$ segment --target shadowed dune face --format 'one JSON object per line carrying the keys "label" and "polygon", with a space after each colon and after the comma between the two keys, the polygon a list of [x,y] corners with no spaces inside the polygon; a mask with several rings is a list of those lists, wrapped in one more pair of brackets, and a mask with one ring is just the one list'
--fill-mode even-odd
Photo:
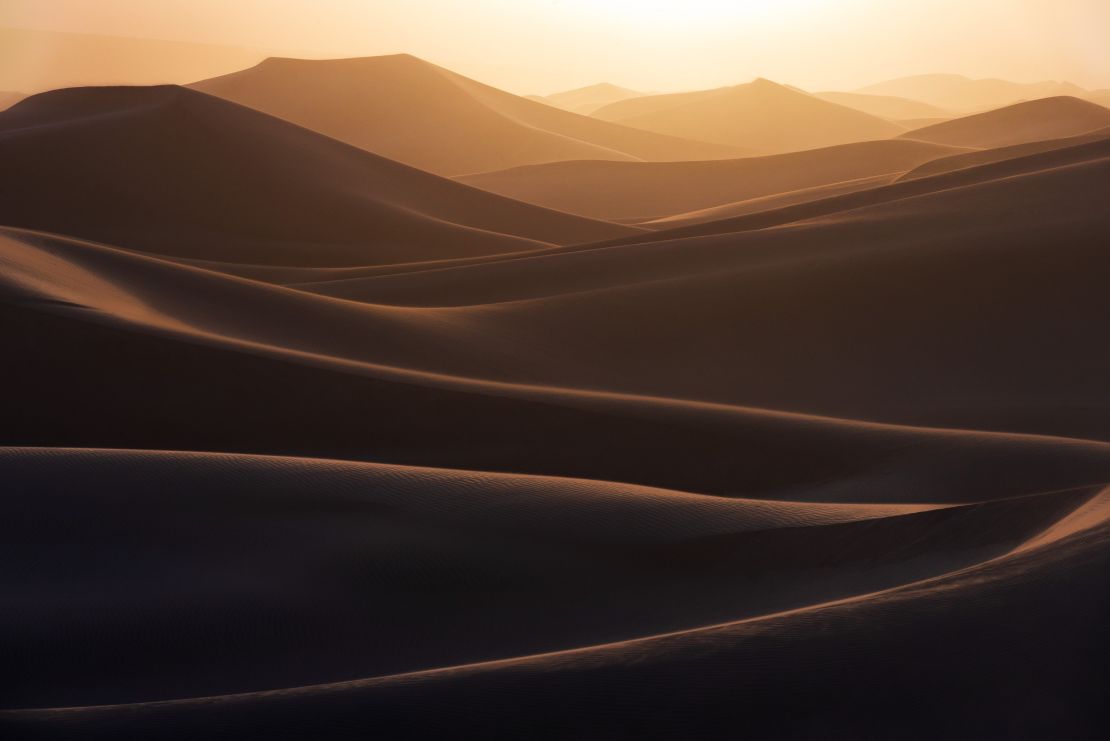
{"label": "shadowed dune face", "polygon": [[733,148],[653,134],[594,120],[491,88],[406,54],[358,59],[316,61],[272,58],[248,70],[194,84],[196,89],[269,113],[367,150],[428,171],[446,175],[457,175],[541,162],[581,159],[630,160],[674,160],[723,158],[743,153]]}
{"label": "shadowed dune face", "polygon": [[0,222],[85,237],[156,253],[249,263],[308,265],[366,264],[521,251],[557,243],[583,242],[630,230],[531,207],[486,194],[394,163],[251,110],[181,87],[82,88],[37,95],[0,116],[0,153],[4,160],[5,197],[0,205]]}
{"label": "shadowed dune face", "polygon": [[568,162],[511,169],[459,178],[461,182],[515,199],[594,218],[624,220],[648,220],[744,200],[883,175],[895,175],[935,159],[964,150],[929,143],[902,141],[876,141],[787,154],[716,162],[648,163]]}
{"label": "shadowed dune face", "polygon": [[[4,631],[5,652],[27,673],[10,704],[78,704],[155,699],[170,691],[190,697],[301,683],[380,675],[631,638],[663,630],[701,627],[688,623],[689,603],[696,602],[701,622],[788,609],[819,594],[830,600],[932,576],[1007,554],[1074,514],[1098,493],[1088,489],[962,506],[817,505],[720,499],[616,484],[300,459],[129,451],[6,449],[0,452],[1,470],[29,501],[18,520],[5,522],[5,541],[12,556],[37,565],[7,596],[25,610],[18,632]],[[44,591],[67,596],[47,611],[37,597]],[[1106,514],[1097,512],[1077,529],[1097,528]],[[66,635],[59,643],[41,643],[40,635]],[[129,623],[145,624],[142,635],[128,635]],[[89,547],[98,549],[97,560],[78,558]],[[100,631],[81,617],[99,613]],[[622,600],[611,600],[613,584],[620,584]],[[57,666],[64,681],[42,669]],[[34,522],[35,538],[20,528]]]}
{"label": "shadowed dune face", "polygon": [[902,179],[913,179],[991,163],[1017,159],[1042,152],[1079,146],[1110,138],[1110,126],[1082,136],[1052,139],[983,150],[978,150],[941,157],[923,164],[902,176]]}
{"label": "shadowed dune face", "polygon": [[[278,60],[197,86],[247,105],[181,87],[72,89],[35,96],[0,114],[0,375],[0,497],[5,609],[0,618],[0,737],[49,739],[674,738],[1095,738],[1103,736],[1110,559],[1110,360],[1106,276],[1110,274],[1110,130],[1094,105],[1066,98],[1031,102],[910,133],[885,117],[930,113],[928,105],[869,94],[818,97],[768,82],[676,96],[629,97],[601,108],[768,149],[847,141],[804,151],[736,158],[736,149],[640,131],[509,95],[407,56],[321,62]],[[598,86],[563,94],[564,106],[628,92]],[[488,171],[450,180],[365,150],[459,175],[484,162]]]}
{"label": "shadowed dune face", "polygon": [[768,81],[760,79],[748,84],[702,92],[640,97],[612,104],[594,112],[596,117],[659,133],[769,152],[780,152],[885,138],[902,133],[902,127],[887,120]]}
{"label": "shadowed dune face", "polygon": [[1110,109],[1073,97],[1054,97],[1020,103],[1004,108],[944,122],[907,132],[902,137],[955,146],[994,148],[1086,134],[1110,126]]}

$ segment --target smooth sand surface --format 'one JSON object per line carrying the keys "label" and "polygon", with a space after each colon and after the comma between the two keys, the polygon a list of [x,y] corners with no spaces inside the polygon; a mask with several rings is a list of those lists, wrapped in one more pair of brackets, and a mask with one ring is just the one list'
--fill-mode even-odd
{"label": "smooth sand surface", "polygon": [[193,84],[193,88],[269,113],[383,156],[441,175],[459,175],[528,164],[575,159],[644,160],[710,159],[742,155],[739,149],[656,134],[596,120],[498,90],[406,54],[389,56],[336,60],[269,59],[251,69]]}
{"label": "smooth sand surface", "polygon": [[646,94],[607,83],[601,83],[593,85],[561,92],[541,97],[538,99],[551,105],[583,115],[589,115],[603,106],[622,100],[642,96]]}
{"label": "smooth sand surface", "polygon": [[80,236],[161,254],[271,264],[316,265],[358,264],[510,252],[628,234],[635,230],[541,209],[490,195],[382,158],[252,110],[186,88],[169,87],[79,88],[36,95],[0,115],[0,152],[7,195],[0,204],[0,222]]}
{"label": "smooth sand surface", "polygon": [[903,175],[901,179],[911,179],[938,174],[985,164],[1023,157],[1029,155],[1091,143],[1110,138],[1110,126],[1084,135],[1038,141],[989,149],[971,151],[938,158],[923,164]]}
{"label": "smooth sand surface", "polygon": [[[0,737],[21,739],[704,738],[1099,738],[1104,727],[1110,544],[1110,350],[1107,346],[1110,140],[1105,131],[990,150],[895,139],[721,162],[566,162],[489,174],[551,198],[582,191],[552,211],[405,166],[287,122],[187,88],[87,88],[35,96],[0,115],[0,329],[6,359],[0,366],[0,535],[4,580],[0,633]],[[600,215],[670,215],[643,229],[577,216],[594,198]]]}
{"label": "smooth sand surface", "polygon": [[899,125],[880,117],[814,96],[799,90],[762,79],[750,83],[708,91],[639,97],[611,104],[594,112],[595,117],[663,134],[774,153],[886,138],[900,134],[904,129]]}
{"label": "smooth sand surface", "polygon": [[745,200],[876,176],[898,174],[944,156],[968,150],[923,142],[890,140],[843,145],[793,153],[710,162],[656,163],[622,163],[591,161],[554,163],[460,177],[461,182],[515,199],[593,218],[644,221]]}
{"label": "smooth sand surface", "polygon": [[1072,97],[1062,96],[1025,102],[999,109],[960,118],[909,131],[902,137],[955,146],[994,148],[1086,134],[1110,126],[1110,110],[1091,102]]}
{"label": "smooth sand surface", "polygon": [[819,98],[896,122],[913,119],[938,118],[952,117],[952,113],[946,109],[916,100],[903,97],[842,92],[821,92],[814,94]]}

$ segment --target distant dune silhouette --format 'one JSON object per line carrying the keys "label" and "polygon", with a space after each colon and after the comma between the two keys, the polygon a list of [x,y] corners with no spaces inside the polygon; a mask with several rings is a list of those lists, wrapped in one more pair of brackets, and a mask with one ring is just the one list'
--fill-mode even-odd
{"label": "distant dune silhouette", "polygon": [[492,88],[409,55],[319,61],[272,58],[251,69],[194,84],[193,88],[269,113],[397,161],[439,174],[458,175],[527,164],[574,159],[646,160],[680,160],[731,157],[745,153],[741,149],[650,133],[581,116]]}
{"label": "distant dune silhouette", "polygon": [[1009,105],[1020,101],[1041,98],[1065,96],[1082,96],[1085,91],[1080,87],[1071,83],[1051,81],[1032,83],[1018,83],[997,79],[972,79],[961,75],[947,74],[928,74],[900,78],[867,86],[856,91],[863,94],[898,96],[920,101],[949,110],[970,112]]}
{"label": "distant dune silhouette", "polygon": [[992,148],[1085,134],[1110,125],[1110,109],[1077,98],[1065,96],[1041,99],[1020,103],[1000,109],[955,119],[907,132],[902,137],[954,146]]}
{"label": "distant dune silhouette", "polygon": [[589,115],[601,107],[618,101],[645,95],[646,94],[607,83],[601,83],[593,85],[540,97],[543,102],[583,115]]}
{"label": "distant dune silhouette", "polygon": [[879,117],[813,96],[798,90],[761,79],[744,85],[701,92],[639,97],[611,104],[595,112],[595,117],[660,133],[770,152],[779,152],[884,138],[902,133],[902,127]]}

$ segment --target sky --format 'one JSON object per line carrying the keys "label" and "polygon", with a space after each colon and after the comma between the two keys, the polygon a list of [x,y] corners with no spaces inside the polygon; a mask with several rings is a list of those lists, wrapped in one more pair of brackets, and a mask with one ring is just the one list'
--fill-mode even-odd
{"label": "sky", "polygon": [[[259,56],[275,53],[315,57],[358,56],[407,52],[512,92],[544,94],[604,81],[646,91],[697,89],[744,82],[759,76],[811,90],[848,90],[903,75],[942,72],[1025,81],[1068,80],[1089,88],[1110,88],[1110,0],[156,0],[1,0],[0,26],[194,42],[243,48]],[[46,41],[9,45],[0,65],[37,65],[46,70],[50,50],[30,48]],[[95,59],[80,73],[96,76]]]}

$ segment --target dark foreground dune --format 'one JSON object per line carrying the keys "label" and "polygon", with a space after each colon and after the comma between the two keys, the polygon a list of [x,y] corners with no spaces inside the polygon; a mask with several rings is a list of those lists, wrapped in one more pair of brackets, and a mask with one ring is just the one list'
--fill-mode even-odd
{"label": "dark foreground dune", "polygon": [[[33,97],[0,116],[0,154],[13,165],[0,174],[0,337],[3,594],[0,634],[0,736],[21,739],[669,738],[1100,738],[1104,729],[1110,540],[1110,351],[1107,347],[1110,139],[1097,135],[974,152],[912,141],[877,142],[798,155],[670,166],[677,172],[729,167],[763,183],[757,197],[721,191],[715,209],[641,230],[533,206],[412,169],[249,109],[181,88],[89,89]],[[644,191],[642,214],[659,209]]]}

